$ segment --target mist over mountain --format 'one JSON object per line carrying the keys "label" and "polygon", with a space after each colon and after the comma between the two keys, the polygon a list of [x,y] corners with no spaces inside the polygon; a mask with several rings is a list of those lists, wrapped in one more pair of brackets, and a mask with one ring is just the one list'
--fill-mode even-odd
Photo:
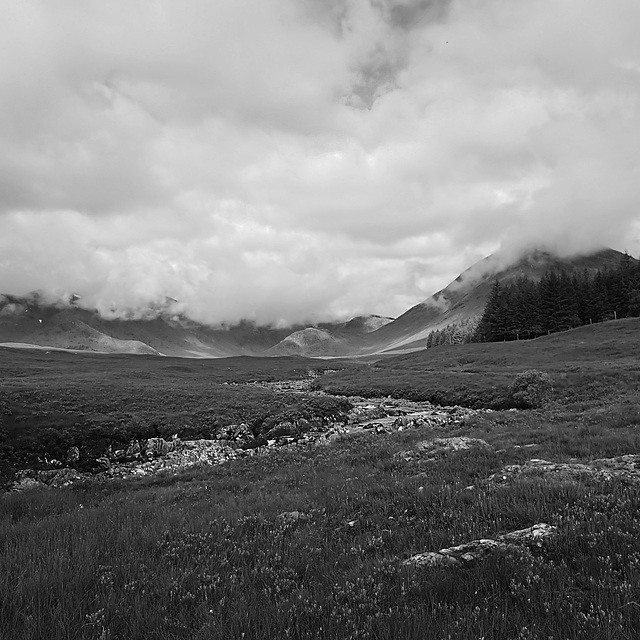
{"label": "mist over mountain", "polygon": [[0,343],[12,345],[37,345],[45,347],[113,353],[127,353],[192,357],[221,357],[239,355],[298,355],[312,357],[351,356],[423,348],[429,333],[450,325],[477,322],[483,311],[493,284],[497,280],[506,285],[522,277],[537,281],[549,270],[570,272],[587,270],[592,272],[617,267],[623,254],[611,248],[581,256],[562,257],[545,250],[530,251],[514,260],[508,252],[492,254],[468,268],[446,287],[394,319],[375,315],[357,316],[348,321],[299,324],[288,326],[259,325],[248,320],[214,326],[204,324],[186,316],[182,303],[169,298],[143,309],[139,308],[115,315],[82,307],[82,299],[78,296],[55,297],[42,292],[35,292],[28,296],[0,295]]}

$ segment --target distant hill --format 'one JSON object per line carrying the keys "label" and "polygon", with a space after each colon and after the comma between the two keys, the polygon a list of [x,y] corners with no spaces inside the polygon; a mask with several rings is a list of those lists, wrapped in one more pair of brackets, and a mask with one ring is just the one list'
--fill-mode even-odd
{"label": "distant hill", "polygon": [[153,309],[142,319],[110,319],[102,317],[96,312],[79,307],[75,297],[67,301],[51,303],[39,292],[26,296],[0,295],[0,344],[25,347],[31,345],[55,348],[110,353],[149,354],[188,357],[217,357],[271,355],[298,355],[309,356],[340,355],[351,352],[354,345],[361,346],[363,336],[393,319],[376,316],[359,316],[347,322],[323,323],[314,328],[302,325],[280,328],[259,326],[247,321],[228,326],[208,326],[182,316]]}
{"label": "distant hill", "polygon": [[156,354],[187,357],[272,356],[292,355],[314,357],[356,356],[388,352],[401,352],[424,348],[424,342],[430,332],[455,323],[473,322],[481,316],[495,279],[506,285],[522,276],[538,281],[548,269],[592,271],[618,266],[623,254],[611,248],[585,256],[561,258],[544,251],[533,251],[514,261],[498,252],[480,261],[462,273],[449,285],[395,319],[372,315],[362,315],[345,322],[323,323],[280,328],[258,326],[246,320],[235,325],[209,326],[193,321],[176,311],[176,300],[152,309],[138,317],[110,319],[101,316],[98,312],[82,308],[76,295],[65,301],[53,303],[37,292],[27,296],[0,295],[0,344],[27,344],[57,348],[114,353]]}

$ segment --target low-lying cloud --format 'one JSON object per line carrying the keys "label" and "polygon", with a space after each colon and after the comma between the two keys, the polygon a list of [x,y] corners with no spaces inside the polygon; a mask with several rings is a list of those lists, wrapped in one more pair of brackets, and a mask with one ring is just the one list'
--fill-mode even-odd
{"label": "low-lying cloud", "polygon": [[1,2],[0,113],[0,291],[23,293],[35,289],[82,295],[82,303],[112,314],[159,304],[168,297],[179,300],[191,317],[212,323],[251,319],[265,324],[371,313],[394,316],[441,288],[471,263],[502,246],[514,252],[536,245],[570,254],[607,245],[640,253],[640,46],[635,27],[640,21],[640,5],[633,0],[539,0],[533,3],[522,0],[332,0],[328,2],[281,0],[160,1],[114,0],[108,3]]}

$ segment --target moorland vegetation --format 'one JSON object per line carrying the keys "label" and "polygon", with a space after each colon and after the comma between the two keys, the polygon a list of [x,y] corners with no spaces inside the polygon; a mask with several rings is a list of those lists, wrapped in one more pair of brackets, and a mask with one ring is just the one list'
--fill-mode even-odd
{"label": "moorland vegetation", "polygon": [[80,456],[74,467],[81,471],[91,471],[108,448],[126,448],[131,441],[158,437],[169,439],[175,435],[182,439],[213,438],[221,428],[233,424],[245,423],[260,443],[269,430],[286,421],[308,421],[310,428],[337,418],[351,407],[348,399],[300,393],[277,393],[262,384],[281,379],[305,380],[327,369],[329,365],[300,358],[261,359],[244,357],[214,360],[165,359],[152,356],[109,355],[0,348],[0,374],[2,381],[0,400],[0,484],[8,482],[17,468],[50,468],[52,460],[64,462],[70,447],[78,447]]}
{"label": "moorland vegetation", "polygon": [[[15,639],[265,639],[448,638],[458,640],[635,639],[640,624],[640,490],[635,475],[510,475],[502,471],[536,458],[588,467],[598,459],[622,456],[633,467],[640,453],[640,320],[628,319],[580,328],[532,341],[440,347],[364,365],[345,364],[315,380],[317,387],[335,394],[418,396],[448,403],[497,407],[479,412],[452,427],[421,426],[377,434],[366,430],[326,444],[277,448],[268,455],[140,479],[7,494],[0,498],[0,636]],[[177,415],[199,406],[201,365],[165,359],[153,375],[146,361],[134,359],[110,378],[111,359],[82,359],[83,375],[94,376],[100,408],[116,404],[140,415]],[[90,387],[76,396],[73,369],[43,356],[14,366],[2,385],[12,411],[21,393],[48,393],[55,409],[58,396],[87,412]],[[540,523],[552,526],[555,535],[531,546],[507,545],[467,562],[427,567],[408,566],[404,559],[480,539],[490,539]],[[229,368],[209,375],[217,382],[295,377],[301,361],[218,363]],[[554,383],[551,400],[538,409],[497,408],[513,402],[513,381],[532,368],[547,373]],[[457,435],[485,441],[486,446],[424,457],[420,443]],[[135,388],[145,384],[155,403],[145,404]],[[172,397],[175,378],[185,380],[181,391]],[[218,388],[211,384],[207,395],[213,404]]]}

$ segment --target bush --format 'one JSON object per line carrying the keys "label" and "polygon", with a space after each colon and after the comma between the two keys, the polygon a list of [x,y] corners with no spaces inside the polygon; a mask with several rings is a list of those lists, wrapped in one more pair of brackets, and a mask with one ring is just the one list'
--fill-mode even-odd
{"label": "bush", "polygon": [[553,390],[551,377],[547,373],[532,369],[518,374],[509,388],[509,396],[519,406],[527,408],[536,408],[545,405],[551,398]]}

